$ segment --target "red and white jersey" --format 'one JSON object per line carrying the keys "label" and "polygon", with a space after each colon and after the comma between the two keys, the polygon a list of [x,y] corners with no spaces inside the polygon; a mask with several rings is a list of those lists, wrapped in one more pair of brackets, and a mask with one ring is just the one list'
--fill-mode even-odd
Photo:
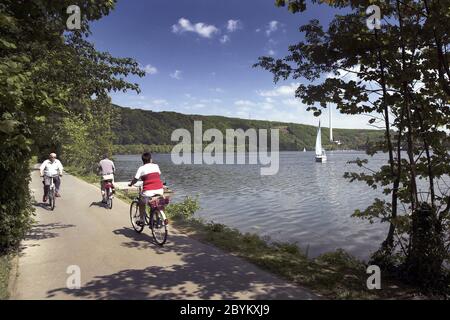
{"label": "red and white jersey", "polygon": [[143,181],[143,191],[156,190],[163,189],[163,184],[160,177],[161,172],[158,165],[153,163],[147,163],[140,167],[137,171],[135,178]]}

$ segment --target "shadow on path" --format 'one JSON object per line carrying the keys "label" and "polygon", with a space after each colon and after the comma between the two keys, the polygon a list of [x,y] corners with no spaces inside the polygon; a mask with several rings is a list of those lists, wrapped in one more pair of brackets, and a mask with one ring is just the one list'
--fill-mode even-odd
{"label": "shadow on path", "polygon": [[55,232],[58,230],[75,227],[76,226],[72,224],[50,223],[48,224],[40,224],[33,226],[31,230],[27,235],[25,239],[26,240],[40,240],[52,238],[59,236],[59,232]]}
{"label": "shadow on path", "polygon": [[48,203],[49,202],[39,202],[35,201],[31,204],[35,207],[45,209],[47,211],[51,211],[51,209]]}
{"label": "shadow on path", "polygon": [[[175,264],[168,267],[152,266],[142,269],[127,269],[108,275],[98,276],[84,285],[81,289],[75,290],[64,288],[55,289],[47,292],[49,299],[61,293],[84,299],[229,299],[238,299],[243,292],[251,292],[248,296],[252,299],[303,299],[314,298],[309,294],[294,286],[286,286],[285,282],[261,272],[250,265],[237,258],[195,242],[184,236],[174,235],[170,236],[171,243],[163,247],[158,247],[150,242],[151,235],[139,234],[128,228],[113,231],[118,235],[122,235],[133,240],[122,245],[140,249],[152,249],[159,253],[168,252],[174,252],[179,255],[180,264]],[[259,291],[255,291],[255,286],[259,287]]]}
{"label": "shadow on path", "polygon": [[156,251],[156,253],[161,254],[168,251],[167,246],[170,242],[170,233],[167,241],[169,241],[164,245],[167,247],[160,246],[156,243],[151,235],[151,230],[146,226],[142,233],[137,233],[133,228],[125,227],[112,231],[116,235],[124,236],[132,241],[124,242],[123,241],[122,246],[129,248],[144,249],[152,249]]}
{"label": "shadow on path", "polygon": [[99,207],[107,209],[105,208],[107,208],[106,204],[101,201],[96,201],[98,202],[93,202],[88,206],[90,207],[95,206]]}
{"label": "shadow on path", "polygon": [[75,227],[75,225],[70,224],[51,223],[47,224],[40,224],[33,226],[24,239],[20,246],[19,251],[19,257],[23,257],[25,254],[25,249],[35,247],[41,246],[38,241],[41,240],[56,238],[60,235],[57,231],[58,230]]}

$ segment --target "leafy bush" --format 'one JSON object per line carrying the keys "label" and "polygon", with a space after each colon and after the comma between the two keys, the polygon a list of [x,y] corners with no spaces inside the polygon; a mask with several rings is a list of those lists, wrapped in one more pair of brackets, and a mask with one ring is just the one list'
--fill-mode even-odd
{"label": "leafy bush", "polygon": [[170,204],[166,209],[166,213],[168,217],[175,219],[184,219],[191,218],[195,213],[197,211],[200,209],[200,206],[197,198],[192,198],[187,196],[183,202],[179,203]]}
{"label": "leafy bush", "polygon": [[[27,159],[29,155],[26,148],[24,149],[14,143],[11,138],[6,138],[0,146],[0,247],[0,254],[5,252],[10,248],[17,246],[20,241],[29,229],[32,223],[32,218],[33,208],[31,202],[31,197],[28,188],[30,177],[28,161],[23,161],[23,158]],[[0,139],[4,138],[0,133]]]}
{"label": "leafy bush", "polygon": [[10,257],[9,255],[0,255],[0,300],[2,300],[7,299],[9,295],[8,291],[9,277],[9,273],[11,268]]}

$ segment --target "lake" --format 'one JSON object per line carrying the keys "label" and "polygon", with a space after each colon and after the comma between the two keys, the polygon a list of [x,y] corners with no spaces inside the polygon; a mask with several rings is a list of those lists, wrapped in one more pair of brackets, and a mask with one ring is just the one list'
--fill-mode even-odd
{"label": "lake", "polygon": [[[198,196],[201,209],[196,215],[205,219],[235,227],[244,232],[250,232],[269,237],[276,241],[294,242],[304,249],[309,246],[309,256],[315,256],[341,247],[361,259],[367,259],[371,252],[377,249],[386,236],[388,224],[373,223],[350,217],[355,209],[364,209],[371,204],[375,197],[383,197],[380,190],[373,190],[363,183],[359,182],[350,183],[343,175],[345,171],[358,171],[362,169],[346,162],[359,158],[367,158],[366,153],[354,151],[336,151],[327,153],[328,161],[324,163],[315,163],[314,152],[280,152],[280,165],[278,174],[271,176],[260,176],[260,165],[174,165],[169,154],[154,154],[154,160],[161,168],[163,181],[174,191],[173,201],[180,201],[186,196]],[[117,155],[114,157],[117,170],[116,181],[126,181],[131,179],[142,162],[139,155]],[[386,155],[379,154],[370,159],[369,165],[375,169],[386,162]]]}

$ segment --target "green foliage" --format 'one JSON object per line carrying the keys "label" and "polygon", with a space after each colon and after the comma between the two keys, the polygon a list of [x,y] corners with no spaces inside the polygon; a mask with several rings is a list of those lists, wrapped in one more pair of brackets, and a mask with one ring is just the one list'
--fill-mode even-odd
{"label": "green foliage", "polygon": [[283,7],[284,7],[287,5],[289,11],[290,11],[293,13],[301,12],[305,10],[306,10],[306,4],[305,0],[275,0],[275,2],[276,6]]}
{"label": "green foliage", "polygon": [[70,165],[76,164],[81,169],[88,168],[90,169],[92,165],[90,151],[94,148],[95,143],[89,134],[88,128],[80,117],[71,116],[63,119],[63,123],[62,124],[63,130],[61,138],[64,142],[62,145],[61,156],[61,160]]}
{"label": "green foliage", "polygon": [[[137,62],[128,58],[115,58],[104,52],[98,52],[85,38],[89,33],[89,22],[101,18],[113,9],[115,1],[109,0],[79,0],[75,3],[80,6],[82,15],[81,31],[66,31],[66,8],[74,3],[70,0],[52,1],[39,0],[31,1],[4,0],[0,4],[0,95],[0,178],[2,182],[0,189],[0,253],[16,245],[25,234],[31,223],[32,206],[28,188],[29,178],[29,161],[33,154],[45,157],[51,150],[69,157],[68,163],[77,163],[78,159],[69,153],[73,152],[80,157],[83,166],[89,167],[91,160],[82,152],[87,152],[92,157],[97,156],[91,152],[100,148],[111,148],[113,141],[104,143],[99,136],[100,145],[93,147],[86,135],[91,138],[99,135],[100,121],[96,116],[101,115],[104,107],[110,105],[106,97],[110,90],[139,90],[138,86],[123,80],[127,75],[144,76],[143,71],[139,69]],[[70,139],[69,145],[63,145],[62,137]]]}
{"label": "green foliage", "polygon": [[9,278],[10,268],[11,270],[10,256],[8,255],[0,255],[0,300],[4,300],[8,298],[9,294],[8,292]]}
{"label": "green foliage", "polygon": [[97,99],[89,102],[89,107],[85,108],[81,113],[75,112],[70,112],[69,115],[61,119],[61,123],[56,126],[59,133],[58,139],[53,139],[53,142],[57,144],[61,152],[60,158],[66,165],[70,166],[81,174],[96,173],[97,165],[103,154],[107,154],[111,156],[113,152],[113,144],[115,137],[111,129],[114,124],[116,115],[114,111],[110,106],[108,99]]}
{"label": "green foliage", "polygon": [[195,213],[197,211],[200,209],[200,206],[197,198],[186,197],[183,202],[169,204],[166,208],[166,213],[169,218],[176,219],[186,219],[192,217]]}
{"label": "green foliage", "polygon": [[[156,112],[145,110],[115,107],[120,116],[120,123],[111,128],[117,137],[118,146],[113,147],[116,154],[137,154],[145,150],[153,150],[165,153],[170,152],[175,142],[171,142],[171,133],[178,128],[185,128],[193,135],[194,121],[202,121],[204,131],[211,128],[215,128],[221,131],[225,138],[226,129],[241,129],[246,130],[250,128],[259,129],[280,129],[280,151],[288,151],[303,150],[303,148],[314,150],[317,131],[317,127],[307,125],[256,120],[250,120],[217,116],[186,115],[173,112]],[[322,128],[322,139],[325,149],[366,149],[369,144],[382,140],[383,132],[378,130],[342,129],[334,129],[334,135],[342,142],[340,146],[328,144],[329,138],[329,128]]]}
{"label": "green foliage", "polygon": [[112,153],[115,154],[141,154],[145,152],[158,153],[170,153],[173,147],[173,145],[153,145],[137,144],[133,144],[131,145],[113,145],[112,148]]}
{"label": "green foliage", "polygon": [[405,266],[407,269],[405,273],[407,279],[412,282],[420,284],[424,288],[433,291],[433,289],[441,287],[441,290],[445,290],[449,283],[444,281],[449,279],[445,279],[445,274],[443,264],[447,251],[441,238],[440,230],[436,230],[436,215],[433,208],[424,202],[418,212],[412,216],[411,247]]}
{"label": "green foliage", "polygon": [[25,137],[18,130],[7,134],[0,133],[0,164],[0,195],[0,254],[6,252],[9,248],[17,246],[20,241],[25,235],[32,223],[32,214],[34,210],[32,206],[32,200],[28,189],[29,177],[29,163],[25,159],[30,156],[30,148]]}

